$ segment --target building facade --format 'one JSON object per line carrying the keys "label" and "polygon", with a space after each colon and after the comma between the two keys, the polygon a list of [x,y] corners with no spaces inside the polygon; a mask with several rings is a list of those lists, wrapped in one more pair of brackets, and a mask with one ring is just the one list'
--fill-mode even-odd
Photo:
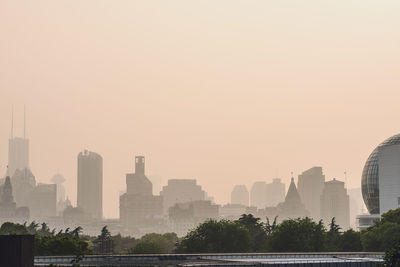
{"label": "building facade", "polygon": [[245,206],[249,206],[249,193],[245,185],[236,185],[233,189],[231,193],[231,204],[237,204]]}
{"label": "building facade", "polygon": [[344,230],[348,230],[350,227],[350,210],[349,197],[346,190],[344,182],[334,179],[331,181],[326,182],[320,199],[321,205],[321,216],[326,226],[331,222],[332,218],[335,218],[336,223]]}
{"label": "building facade", "polygon": [[303,173],[298,176],[298,191],[303,202],[306,208],[310,213],[311,217],[317,221],[322,218],[320,213],[321,211],[320,199],[324,188],[325,182],[325,175],[323,174],[322,167],[313,167],[303,172]]}
{"label": "building facade", "polygon": [[78,154],[78,160],[77,185],[78,183],[77,192],[77,206],[81,208],[85,213],[89,214],[94,219],[102,219],[102,214],[103,178],[103,161],[101,156],[96,153],[85,150]]}

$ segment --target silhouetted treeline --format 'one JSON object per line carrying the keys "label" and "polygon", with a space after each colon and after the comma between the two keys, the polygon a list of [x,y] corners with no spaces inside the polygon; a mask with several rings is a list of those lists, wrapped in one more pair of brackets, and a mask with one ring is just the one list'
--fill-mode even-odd
{"label": "silhouetted treeline", "polygon": [[124,237],[119,234],[112,236],[105,225],[97,237],[93,237],[82,235],[82,228],[78,227],[72,230],[68,229],[59,231],[52,230],[44,223],[40,225],[34,222],[28,225],[24,224],[4,223],[0,228],[0,235],[15,234],[35,234],[35,255],[69,255],[108,254],[186,253],[278,252],[346,252],[369,251],[391,251],[392,258],[400,257],[400,209],[388,211],[382,215],[382,220],[371,227],[360,232],[352,230],[342,231],[339,225],[337,225],[334,218],[325,226],[322,221],[316,222],[309,218],[288,219],[278,224],[275,219],[272,223],[268,220],[264,222],[250,214],[244,214],[236,221],[224,220],[207,220],[191,231],[184,238],[178,238],[175,233],[158,234],[154,233],[147,234],[140,238]]}

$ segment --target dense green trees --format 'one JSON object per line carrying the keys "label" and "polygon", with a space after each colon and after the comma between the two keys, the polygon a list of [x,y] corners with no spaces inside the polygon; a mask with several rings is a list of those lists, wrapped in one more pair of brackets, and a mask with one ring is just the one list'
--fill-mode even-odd
{"label": "dense green trees", "polygon": [[190,232],[182,239],[177,248],[177,252],[184,253],[200,253],[223,252],[248,252],[253,246],[252,239],[248,229],[239,223],[225,220],[218,221],[214,220],[209,220],[199,225],[195,230]]}
{"label": "dense green trees", "polygon": [[276,229],[272,232],[268,239],[268,245],[269,251],[278,252],[300,252],[298,251],[307,252],[314,252],[323,251],[324,245],[324,227],[322,222],[316,223],[309,218],[305,218],[301,219],[292,219],[283,221],[281,224],[277,225]]}
{"label": "dense green trees", "polygon": [[162,234],[150,233],[152,234],[147,234],[142,237],[132,251],[135,254],[143,254],[164,253],[173,253],[178,239],[177,235],[174,233],[170,233]]}

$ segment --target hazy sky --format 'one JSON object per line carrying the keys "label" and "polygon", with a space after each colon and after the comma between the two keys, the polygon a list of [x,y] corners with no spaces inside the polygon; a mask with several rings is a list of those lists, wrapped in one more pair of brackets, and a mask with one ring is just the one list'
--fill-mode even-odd
{"label": "hazy sky", "polygon": [[400,132],[400,1],[337,0],[331,1],[310,0],[240,1],[229,0],[191,1],[114,1],[28,1],[0,0],[0,172],[5,173],[10,129],[11,105],[15,104],[15,135],[23,135],[23,104],[27,105],[27,130],[30,141],[31,168],[39,182],[48,182],[58,170],[65,176],[67,193],[75,204],[76,198],[76,157],[85,147],[104,156],[104,214],[108,217],[118,217],[119,191],[125,190],[125,173],[133,171],[135,154],[147,156],[146,174],[161,176],[164,182],[171,178],[195,178],[218,203],[228,203],[233,184],[246,184],[249,188],[254,181],[280,177],[288,184],[291,171],[296,175],[315,165],[323,166],[327,178],[343,179],[343,172],[347,170],[349,187],[359,187],[362,168],[366,159],[375,146],[389,136]]}

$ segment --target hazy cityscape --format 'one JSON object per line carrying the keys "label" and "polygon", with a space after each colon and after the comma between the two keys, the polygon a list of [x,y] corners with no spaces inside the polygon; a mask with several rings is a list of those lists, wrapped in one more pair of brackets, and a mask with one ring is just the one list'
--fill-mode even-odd
{"label": "hazy cityscape", "polygon": [[169,179],[159,192],[153,192],[153,182],[146,175],[146,157],[141,155],[135,156],[132,160],[133,173],[126,173],[126,187],[121,189],[119,197],[119,218],[106,218],[103,214],[103,195],[109,194],[103,186],[103,165],[107,164],[99,153],[86,150],[77,153],[76,163],[77,177],[77,200],[72,200],[65,192],[64,183],[66,179],[58,172],[51,179],[51,183],[41,183],[35,176],[29,164],[30,141],[26,135],[26,112],[24,106],[24,137],[14,137],[14,116],[12,110],[6,174],[1,181],[3,191],[0,195],[4,211],[0,213],[1,223],[13,221],[22,223],[28,221],[45,222],[53,229],[63,229],[81,226],[86,234],[96,235],[105,224],[113,232],[128,236],[140,237],[148,233],[164,233],[173,232],[183,236],[207,219],[221,219],[238,220],[242,214],[251,214],[264,221],[277,219],[278,223],[286,219],[309,217],[317,221],[322,220],[327,223],[334,217],[343,230],[359,228],[356,217],[364,212],[360,188],[348,191],[345,182],[335,178],[326,179],[322,167],[316,166],[304,171],[296,177],[292,173],[291,182],[287,185],[279,178],[268,179],[254,182],[250,188],[243,184],[233,186],[230,196],[230,202],[224,204],[216,203],[195,179]]}
{"label": "hazy cityscape", "polygon": [[363,0],[341,1],[297,0],[244,1],[240,0],[87,0],[83,1],[41,0],[31,2],[0,0],[0,267],[18,267],[259,266],[293,267],[308,266],[365,267],[400,266],[400,128],[398,124],[400,89],[400,15],[400,2],[395,0],[379,1]]}

